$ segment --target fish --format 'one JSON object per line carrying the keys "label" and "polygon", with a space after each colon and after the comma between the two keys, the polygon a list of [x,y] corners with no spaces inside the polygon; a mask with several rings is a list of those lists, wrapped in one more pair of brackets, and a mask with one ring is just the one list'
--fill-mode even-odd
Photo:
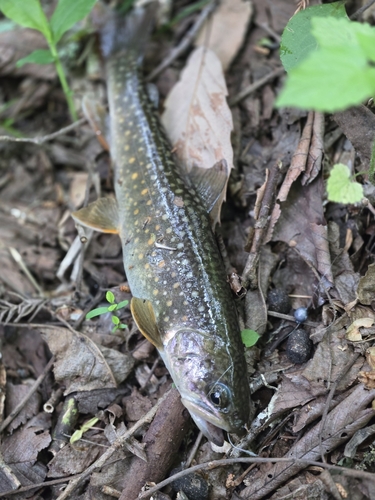
{"label": "fish", "polygon": [[245,433],[254,410],[250,395],[246,363],[236,307],[213,230],[222,193],[226,186],[227,173],[222,163],[210,169],[194,168],[189,176],[174,155],[154,105],[150,100],[141,74],[142,48],[150,30],[150,15],[146,8],[137,8],[123,20],[113,19],[102,29],[102,48],[106,69],[110,124],[110,151],[113,164],[115,197],[102,198],[71,214],[76,223],[105,233],[116,233],[121,237],[124,267],[131,293],[131,314],[141,333],[156,346],[180,394],[183,405],[187,408],[198,427],[209,440],[220,446],[224,443],[223,431],[240,434]]}

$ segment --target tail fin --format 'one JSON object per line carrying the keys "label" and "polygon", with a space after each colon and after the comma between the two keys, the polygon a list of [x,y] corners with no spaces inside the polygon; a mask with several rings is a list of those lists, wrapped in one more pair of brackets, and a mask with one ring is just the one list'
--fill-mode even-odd
{"label": "tail fin", "polygon": [[130,51],[136,54],[139,59],[142,58],[144,47],[147,41],[153,26],[157,5],[157,1],[152,1],[145,6],[134,8],[130,13],[125,16],[114,10],[111,10],[105,23],[100,32],[101,48],[102,54],[105,59],[115,55]]}

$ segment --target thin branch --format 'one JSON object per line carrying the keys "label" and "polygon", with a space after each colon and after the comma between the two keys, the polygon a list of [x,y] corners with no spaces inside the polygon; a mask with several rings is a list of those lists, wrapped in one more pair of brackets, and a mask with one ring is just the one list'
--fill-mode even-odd
{"label": "thin branch", "polygon": [[177,473],[174,475],[159,483],[145,492],[141,493],[138,497],[138,500],[149,498],[154,493],[177,479],[203,469],[210,470],[222,466],[230,465],[238,463],[282,463],[303,464],[307,466],[313,466],[341,473],[343,473],[348,476],[364,479],[369,479],[372,483],[374,479],[374,474],[370,472],[367,472],[341,467],[310,460],[293,458],[266,458],[260,457],[227,459],[216,460],[197,465]]}
{"label": "thin branch", "polygon": [[248,86],[244,89],[238,94],[229,100],[229,106],[233,106],[237,104],[252,93],[267,83],[271,81],[275,78],[282,75],[285,71],[283,67],[278,67],[266,75],[255,82]]}
{"label": "thin branch", "polygon": [[359,18],[363,13],[375,3],[375,0],[370,0],[368,3],[359,9],[354,13],[350,16],[351,21],[352,20],[355,20]]}
{"label": "thin branch", "polygon": [[68,126],[63,128],[58,131],[48,135],[40,137],[30,138],[21,138],[9,136],[0,136],[0,141],[7,142],[34,143],[32,144],[40,145],[59,136],[67,133],[83,124],[87,121],[85,117]]}
{"label": "thin branch", "polygon": [[212,0],[202,11],[194,24],[191,28],[187,33],[178,46],[173,49],[170,53],[151,73],[146,79],[147,82],[151,81],[175,61],[178,57],[184,53],[191,44],[207,18],[213,12],[217,5],[217,0]]}

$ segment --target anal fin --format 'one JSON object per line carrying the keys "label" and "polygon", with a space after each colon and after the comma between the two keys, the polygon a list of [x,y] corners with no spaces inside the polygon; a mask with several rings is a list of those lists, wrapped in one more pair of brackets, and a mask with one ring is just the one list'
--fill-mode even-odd
{"label": "anal fin", "polygon": [[109,197],[107,198],[100,198],[87,206],[71,214],[73,218],[77,223],[100,232],[119,234],[119,225],[118,208],[116,200],[113,198]]}

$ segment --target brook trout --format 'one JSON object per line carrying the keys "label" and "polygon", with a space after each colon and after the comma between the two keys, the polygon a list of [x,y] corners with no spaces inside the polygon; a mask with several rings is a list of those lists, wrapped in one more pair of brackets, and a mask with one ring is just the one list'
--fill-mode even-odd
{"label": "brook trout", "polygon": [[186,176],[177,163],[153,105],[149,100],[139,72],[141,46],[150,23],[146,14],[138,9],[124,21],[108,24],[103,35],[110,118],[111,154],[114,166],[116,199],[103,198],[72,214],[77,223],[103,232],[118,233],[121,239],[125,272],[132,293],[131,310],[134,319],[141,333],[156,346],[180,394],[183,402],[197,425],[208,439],[219,445],[223,443],[223,431],[243,433],[252,413],[247,372],[236,309],[219,250],[212,229],[212,216],[227,179],[219,167],[208,170],[194,169],[192,175]]}

